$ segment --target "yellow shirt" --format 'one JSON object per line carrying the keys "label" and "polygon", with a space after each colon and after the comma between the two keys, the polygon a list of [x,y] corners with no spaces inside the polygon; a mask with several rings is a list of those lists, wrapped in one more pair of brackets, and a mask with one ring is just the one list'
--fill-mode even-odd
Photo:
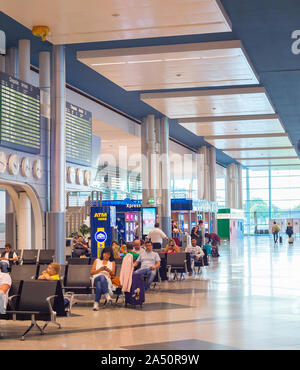
{"label": "yellow shirt", "polygon": [[45,273],[44,275],[46,278],[51,277],[53,281],[54,280],[59,280],[59,275],[58,274],[52,275],[47,274],[49,273]]}

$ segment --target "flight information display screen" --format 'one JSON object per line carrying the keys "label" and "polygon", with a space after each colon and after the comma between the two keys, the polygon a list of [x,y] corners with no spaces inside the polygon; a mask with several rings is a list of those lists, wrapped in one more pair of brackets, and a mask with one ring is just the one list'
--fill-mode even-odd
{"label": "flight information display screen", "polygon": [[84,109],[67,102],[66,105],[66,157],[69,162],[75,163],[83,165],[91,165],[92,139],[92,114]]}
{"label": "flight information display screen", "polygon": [[5,73],[0,72],[0,144],[6,146],[36,154],[40,152],[41,142],[40,106],[40,90],[33,86],[9,75]]}

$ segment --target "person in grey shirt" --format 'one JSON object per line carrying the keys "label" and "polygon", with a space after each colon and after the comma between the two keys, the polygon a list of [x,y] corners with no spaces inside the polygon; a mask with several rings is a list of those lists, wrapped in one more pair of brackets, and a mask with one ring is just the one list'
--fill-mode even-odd
{"label": "person in grey shirt", "polygon": [[142,253],[140,255],[134,264],[134,268],[135,267],[141,262],[141,268],[140,268],[134,272],[134,274],[143,275],[147,275],[147,280],[145,288],[145,290],[149,289],[149,288],[151,284],[154,280],[157,272],[157,270],[160,266],[160,257],[158,253],[154,252],[153,251],[153,246],[151,242],[147,241],[146,244],[146,250]]}

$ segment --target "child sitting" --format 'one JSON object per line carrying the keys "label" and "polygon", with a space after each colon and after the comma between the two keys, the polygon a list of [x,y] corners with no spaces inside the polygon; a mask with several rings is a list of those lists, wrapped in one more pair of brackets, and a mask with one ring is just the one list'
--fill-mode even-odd
{"label": "child sitting", "polygon": [[60,266],[58,263],[54,262],[52,262],[52,263],[48,265],[47,269],[43,271],[41,275],[38,278],[38,280],[57,280],[61,279],[59,277]]}

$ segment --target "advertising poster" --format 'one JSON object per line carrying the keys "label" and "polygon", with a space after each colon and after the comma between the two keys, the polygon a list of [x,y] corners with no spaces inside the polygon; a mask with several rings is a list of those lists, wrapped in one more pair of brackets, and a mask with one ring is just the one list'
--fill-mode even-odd
{"label": "advertising poster", "polygon": [[156,208],[154,207],[150,207],[152,208],[142,208],[142,215],[143,231],[143,235],[148,235],[149,231],[153,229],[156,222]]}

